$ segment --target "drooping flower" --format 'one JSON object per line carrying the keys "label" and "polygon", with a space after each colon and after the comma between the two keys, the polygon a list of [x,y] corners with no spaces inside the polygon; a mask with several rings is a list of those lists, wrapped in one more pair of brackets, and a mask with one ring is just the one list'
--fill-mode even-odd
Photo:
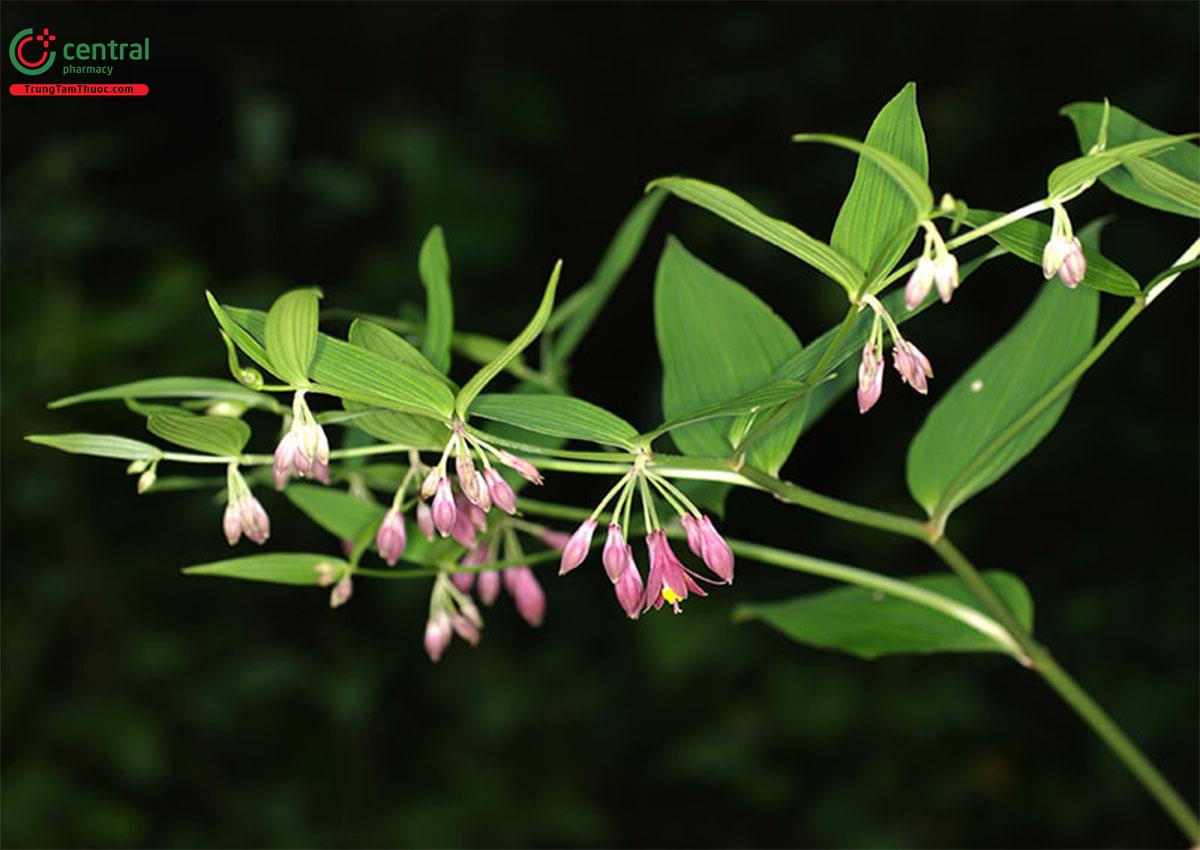
{"label": "drooping flower", "polygon": [[645,591],[641,575],[634,561],[631,547],[626,543],[626,561],[625,566],[615,584],[615,591],[618,602],[628,617],[635,620],[639,617],[642,610],[645,597]]}
{"label": "drooping flower", "polygon": [[303,478],[310,478],[325,484],[329,483],[329,469],[330,449],[326,433],[310,411],[304,397],[305,390],[297,390],[293,399],[293,413],[291,426],[279,443],[274,454],[273,477],[276,489],[283,490],[292,474]]}
{"label": "drooping flower", "polygon": [[454,636],[449,613],[443,609],[431,614],[427,622],[424,637],[424,645],[427,653],[432,661],[438,662]]}
{"label": "drooping flower", "polygon": [[376,537],[376,546],[380,555],[389,566],[394,566],[403,554],[406,546],[406,531],[404,518],[400,511],[398,506],[393,506],[387,512],[379,527]]}
{"label": "drooping flower", "polygon": [[516,504],[516,497],[512,488],[496,469],[488,466],[483,473],[486,485],[490,493],[492,503],[510,515],[515,515],[517,509]]}
{"label": "drooping flower", "polygon": [[546,602],[544,592],[531,569],[527,565],[504,569],[503,579],[506,588],[513,598],[519,613],[526,622],[535,627],[540,626],[544,618]]}
{"label": "drooping flower", "polygon": [[919,259],[915,268],[908,280],[905,289],[905,304],[908,310],[914,310],[924,301],[933,286],[936,266],[932,258],[926,254]]}
{"label": "drooping flower", "polygon": [[459,493],[455,499],[455,515],[451,530],[451,534],[456,541],[470,549],[475,547],[477,543],[477,533],[478,529],[471,512],[478,509]]}
{"label": "drooping flower", "polygon": [[543,485],[543,477],[532,463],[503,450],[496,450],[495,455],[505,465],[514,470],[519,475],[534,484],[539,486]]}
{"label": "drooping flower", "polygon": [[474,646],[478,643],[483,622],[478,610],[467,594],[457,589],[447,573],[443,572],[436,578],[431,592],[429,614],[425,631],[425,649],[433,661],[438,661],[455,634]]}
{"label": "drooping flower", "polygon": [[416,515],[418,528],[428,541],[433,541],[436,529],[434,523],[432,512],[427,502],[423,500],[419,500],[417,506]]}
{"label": "drooping flower", "polygon": [[735,559],[731,548],[714,526],[710,518],[706,515],[702,515],[699,521],[699,532],[701,552],[701,556],[707,567],[725,583],[731,584],[733,580]]}
{"label": "drooping flower", "polygon": [[927,394],[928,390],[927,379],[933,377],[933,371],[927,358],[913,343],[905,339],[898,339],[894,341],[893,354],[894,367],[904,382],[910,385],[913,389],[922,394]]}
{"label": "drooping flower", "polygon": [[669,602],[676,613],[681,613],[679,603],[688,598],[689,592],[703,597],[707,594],[694,578],[694,574],[681,563],[670,548],[665,532],[660,529],[650,533],[646,539],[650,562],[649,572],[646,583],[643,610],[660,609],[665,602]]}
{"label": "drooping flower", "polygon": [[609,525],[607,538],[602,553],[602,561],[609,578],[614,584],[618,581],[625,569],[629,558],[629,548],[624,539],[620,524],[615,522]]}
{"label": "drooping flower", "polygon": [[1079,239],[1072,237],[1072,249],[1064,257],[1058,271],[1059,279],[1069,288],[1074,289],[1085,278],[1087,265],[1085,256]]}
{"label": "drooping flower", "polygon": [[435,527],[442,537],[448,537],[454,528],[458,513],[452,493],[451,484],[449,478],[441,477],[436,484],[436,492],[433,499],[432,514]]}
{"label": "drooping flower", "polygon": [[229,546],[235,545],[243,534],[252,541],[260,545],[268,539],[270,534],[270,524],[268,515],[262,505],[252,494],[247,484],[235,464],[230,464],[227,473],[228,502],[223,517],[223,530]]}
{"label": "drooping flower", "polygon": [[942,302],[949,303],[955,290],[959,284],[959,272],[957,259],[951,253],[945,252],[940,254],[935,261],[934,279]]}
{"label": "drooping flower", "polygon": [[572,535],[564,547],[560,565],[559,575],[565,575],[579,566],[586,558],[589,551],[593,534],[597,526],[597,520],[589,518],[582,523]]}
{"label": "drooping flower", "polygon": [[857,401],[860,414],[868,411],[877,402],[881,394],[884,369],[882,353],[872,335],[863,350],[858,375]]}
{"label": "drooping flower", "polygon": [[459,486],[465,499],[485,512],[491,508],[491,499],[489,490],[475,468],[468,452],[464,451],[456,456],[456,469]]}
{"label": "drooping flower", "polygon": [[479,573],[477,577],[477,590],[480,601],[485,605],[491,606],[498,596],[501,586],[501,575],[499,570],[486,570]]}
{"label": "drooping flower", "polygon": [[1063,284],[1073,289],[1082,281],[1086,273],[1086,260],[1081,243],[1074,235],[1068,214],[1061,204],[1055,203],[1053,207],[1054,213],[1050,238],[1043,249],[1042,268],[1044,277],[1047,281],[1057,273]]}

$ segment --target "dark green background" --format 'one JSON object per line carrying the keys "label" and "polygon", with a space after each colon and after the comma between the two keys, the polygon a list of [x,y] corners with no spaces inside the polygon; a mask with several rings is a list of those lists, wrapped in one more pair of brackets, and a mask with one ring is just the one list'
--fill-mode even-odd
{"label": "dark green background", "polygon": [[[876,110],[909,78],[918,82],[935,186],[985,208],[1011,208],[1038,196],[1049,168],[1078,152],[1061,104],[1104,96],[1165,130],[1197,129],[1197,4],[625,5],[5,5],[0,35],[47,24],[65,40],[152,39],[152,61],[124,67],[113,81],[149,82],[148,99],[3,99],[3,845],[8,846],[1184,846],[1173,825],[1115,760],[1037,679],[999,656],[901,658],[871,663],[798,646],[757,625],[730,626],[733,604],[820,589],[825,583],[744,563],[735,586],[672,616],[624,620],[596,563],[549,586],[546,625],[532,632],[502,603],[474,652],[457,643],[437,667],[421,651],[426,584],[361,582],[350,605],[331,613],[321,592],[180,577],[178,566],[225,556],[217,506],[206,493],[137,497],[119,463],[69,457],[21,442],[23,433],[86,430],[138,433],[140,422],[116,404],[47,412],[45,402],[73,391],[164,373],[225,375],[224,352],[201,294],[209,286],[230,302],[263,308],[287,285],[320,284],[330,306],[392,312],[420,299],[415,250],[432,223],[447,228],[460,327],[510,337],[530,313],[553,259],[565,257],[564,291],[578,287],[648,178],[681,171],[728,185],[819,236],[826,236],[854,165],[846,152],[788,143],[792,131],[863,133]],[[1197,796],[1197,290],[1192,272],[1139,320],[1083,382],[1060,425],[1031,458],[955,515],[949,532],[980,565],[1020,574],[1036,597],[1038,631],[1191,800]],[[667,233],[760,294],[809,340],[840,316],[840,292],[788,257],[674,201],[575,362],[573,388],[646,427],[657,423],[659,375],[649,306],[654,262]],[[930,405],[892,379],[879,408],[860,419],[847,399],[803,440],[784,475],[846,498],[913,514],[903,481],[904,448]],[[1040,285],[1037,269],[1006,258],[911,327],[938,370],[932,399],[1019,316]],[[938,568],[920,546],[741,493],[729,500],[728,532],[902,576]],[[1144,210],[1099,189],[1072,205],[1077,221],[1114,211],[1105,251],[1144,281],[1195,237],[1195,222]],[[274,549],[336,547],[270,492]],[[604,485],[555,474],[544,495],[585,505]]]}

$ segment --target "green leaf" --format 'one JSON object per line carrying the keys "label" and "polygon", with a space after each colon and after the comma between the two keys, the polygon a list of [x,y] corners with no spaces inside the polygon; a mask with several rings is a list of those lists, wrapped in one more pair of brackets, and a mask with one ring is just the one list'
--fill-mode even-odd
{"label": "green leaf", "polygon": [[1174,136],[1168,135],[1136,141],[1109,148],[1103,152],[1085,155],[1061,164],[1052,171],[1047,180],[1048,196],[1052,198],[1065,195],[1081,183],[1098,178],[1132,158],[1150,156],[1192,138],[1198,134],[1189,134]]}
{"label": "green leaf", "polygon": [[570,439],[578,439],[632,450],[636,449],[637,430],[625,420],[596,405],[580,399],[566,396],[519,394],[483,394],[475,399],[469,411],[472,415],[512,425],[537,433]]}
{"label": "green leaf", "polygon": [[324,486],[305,484],[290,484],[284,492],[288,499],[318,525],[340,539],[356,540],[372,526],[381,521],[386,508],[351,495],[343,491]]}
{"label": "green leaf", "polygon": [[317,564],[329,564],[335,577],[350,569],[350,565],[340,558],[320,554],[302,553],[267,553],[202,564],[184,568],[182,572],[188,575],[215,576],[288,585],[316,586],[318,577]]}
{"label": "green leaf", "polygon": [[112,435],[81,433],[48,435],[28,435],[24,438],[29,442],[46,446],[70,453],[117,459],[150,461],[161,457],[162,451],[153,445],[133,439]]}
{"label": "green leaf", "polygon": [[211,310],[225,334],[238,348],[261,367],[273,372],[274,370],[266,351],[261,342],[265,325],[265,314],[258,313],[262,318],[261,326],[257,338],[236,321],[229,311],[219,303],[210,291],[205,292]]}
{"label": "green leaf", "polygon": [[[1030,219],[1022,219],[989,234],[990,238],[1016,256],[1041,268],[1044,247],[1051,235],[1051,228],[1044,223]],[[1084,286],[1122,296],[1133,297],[1140,294],[1140,288],[1135,278],[1123,269],[1105,257],[1094,247],[1084,244],[1083,250],[1087,264],[1086,274],[1081,282]],[[965,218],[972,226],[978,227],[1000,217],[1000,213],[985,210],[971,209]]]}
{"label": "green leaf", "polygon": [[[991,652],[1008,653],[1009,649],[994,638],[943,612],[905,599],[858,587],[847,587],[795,598],[781,602],[740,606],[734,619],[759,619],[798,642],[823,648],[842,651],[869,660],[889,655],[949,652]],[[990,570],[982,576],[1005,602],[1026,629],[1032,628],[1033,606],[1029,591],[1015,575]],[[979,605],[970,590],[954,575],[935,574],[907,579],[906,583],[978,610]]]}
{"label": "green leaf", "polygon": [[[388,358],[342,340],[320,333],[309,371],[312,378],[319,383],[319,391],[381,407],[448,419],[453,411],[453,395],[443,382],[420,370],[402,368]],[[236,308],[224,308],[226,313],[253,342],[264,332],[266,315],[260,311]]]}
{"label": "green leaf", "polygon": [[155,413],[148,418],[147,427],[150,432],[169,442],[198,451],[224,456],[239,456],[252,434],[249,426],[243,421],[226,417]]}
{"label": "green leaf", "polygon": [[254,407],[275,409],[279,406],[271,396],[254,391],[228,380],[202,377],[162,377],[141,380],[105,388],[84,392],[53,401],[47,406],[53,409],[86,402],[136,398],[201,398],[236,401]]}
{"label": "green leaf", "polygon": [[[772,382],[774,371],[800,349],[800,343],[791,328],[752,292],[700,261],[671,236],[660,259],[655,286],[655,326],[663,366],[663,412],[669,421],[707,406],[732,400]],[[795,413],[755,444],[747,458],[749,463],[774,475],[794,447],[802,423],[805,405],[800,404]],[[727,429],[712,421],[700,421],[674,430],[671,437],[684,454],[727,457],[734,450]]]}
{"label": "green leaf", "polygon": [[451,432],[444,423],[427,417],[393,411],[384,411],[367,404],[346,399],[342,403],[353,416],[349,423],[366,433],[382,441],[417,450],[442,450]]}
{"label": "green leaf", "polygon": [[765,385],[733,398],[702,406],[672,417],[657,428],[643,435],[643,439],[653,440],[670,431],[703,421],[752,413],[795,400],[806,394],[809,390],[804,384],[794,381],[778,381]]}
{"label": "green leaf", "polygon": [[[797,134],[792,137],[793,142],[818,142],[844,148],[860,154],[860,164],[872,164],[882,170],[886,176],[907,198],[912,209],[907,217],[909,224],[914,224],[928,217],[933,209],[933,194],[925,179],[907,164],[884,150],[850,138],[831,134]],[[897,227],[884,231],[876,230],[885,241],[892,235]],[[907,223],[902,220],[901,225]]]}
{"label": "green leaf", "polygon": [[441,372],[417,349],[403,338],[379,324],[363,319],[357,319],[351,324],[348,335],[350,343],[373,352],[394,361],[403,368],[415,369],[438,380],[453,389],[455,386],[448,376]]}
{"label": "green leaf", "polygon": [[[1196,218],[1200,216],[1200,212],[1194,208],[1160,195],[1137,182],[1129,171],[1127,162],[1125,167],[1114,169],[1100,176],[1101,182],[1113,192],[1141,204],[1164,211]],[[1126,111],[1114,106],[1110,109],[1107,136],[1110,144],[1120,145],[1125,143],[1165,136],[1163,132],[1141,121]],[[1082,151],[1086,152],[1096,142],[1104,112],[1104,103],[1078,102],[1065,107],[1059,112],[1073,121]],[[1200,181],[1200,148],[1193,144],[1182,142],[1154,156],[1153,161],[1193,183]]]}
{"label": "green leaf", "polygon": [[313,288],[290,290],[277,298],[267,315],[264,338],[267,355],[274,367],[272,371],[288,384],[304,387],[308,385],[308,369],[316,348],[318,328],[320,290]]}
{"label": "green leaf", "polygon": [[558,327],[560,314],[562,328],[555,337],[546,366],[548,372],[569,359],[606,303],[620,280],[633,262],[658,211],[668,195],[663,190],[654,190],[641,199],[622,223],[602,257],[590,280],[556,310],[547,327],[552,330]]}
{"label": "green leaf", "polygon": [[473,400],[497,374],[504,370],[509,363],[536,339],[546,324],[552,312],[555,293],[562,267],[562,261],[558,260],[554,265],[541,302],[533,317],[521,333],[496,357],[480,369],[460,391],[455,402],[455,409],[460,417],[465,418]]}
{"label": "green leaf", "polygon": [[967,371],[934,406],[910,446],[906,465],[909,490],[940,529],[955,507],[994,482],[1032,450],[1049,433],[1066,408],[1073,386],[1055,396],[1051,391],[1090,351],[1097,326],[1099,297],[1092,289],[1071,290],[1056,281],[1047,283],[1020,321]]}
{"label": "green leaf", "polygon": [[453,304],[450,286],[450,263],[441,227],[435,226],[429,233],[421,246],[418,264],[419,275],[426,291],[427,302],[425,331],[422,343],[422,352],[438,371],[448,374],[450,367],[450,349],[454,323]]}
{"label": "green leaf", "polygon": [[711,212],[811,265],[840,284],[852,295],[858,291],[865,279],[865,272],[851,260],[837,251],[786,222],[766,215],[740,197],[724,188],[695,179],[679,176],[656,179],[647,188],[662,187],[680,198]]}
{"label": "green leaf", "polygon": [[1134,157],[1124,161],[1124,166],[1139,186],[1181,205],[1192,215],[1200,214],[1200,184],[1181,175],[1152,160],[1141,157]]}

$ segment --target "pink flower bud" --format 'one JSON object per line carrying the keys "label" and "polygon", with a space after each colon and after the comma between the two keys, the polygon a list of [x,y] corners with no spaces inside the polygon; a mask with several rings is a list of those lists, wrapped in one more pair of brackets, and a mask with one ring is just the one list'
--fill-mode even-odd
{"label": "pink flower bud", "polygon": [[431,660],[435,662],[439,661],[452,638],[452,628],[449,614],[444,611],[438,611],[430,617],[427,623],[424,638],[425,649]]}
{"label": "pink flower bud", "polygon": [[436,494],[433,499],[432,512],[435,527],[443,538],[449,536],[454,527],[458,512],[453,498],[449,479],[444,477],[439,480],[436,489]]}
{"label": "pink flower bud", "polygon": [[1071,238],[1070,243],[1070,250],[1066,253],[1058,270],[1059,279],[1069,288],[1074,289],[1083,279],[1086,273],[1086,260],[1080,243],[1077,238]]}
{"label": "pink flower bud", "polygon": [[632,556],[632,548],[626,544],[626,565],[615,585],[616,596],[620,605],[629,618],[636,620],[641,613],[644,597],[644,587],[643,582]]}
{"label": "pink flower bud", "polygon": [[725,540],[715,528],[710,518],[706,515],[701,517],[699,534],[703,560],[708,568],[726,583],[731,584],[733,580],[735,559],[731,549]]}
{"label": "pink flower bud", "polygon": [[1042,268],[1044,277],[1047,281],[1058,272],[1065,258],[1073,249],[1072,240],[1060,233],[1055,233],[1047,242],[1043,249]]}
{"label": "pink flower bud", "polygon": [[487,519],[485,509],[470,503],[469,501],[464,500],[459,505],[459,510],[465,512],[471,525],[478,531],[482,532],[487,530]]}
{"label": "pink flower bud", "polygon": [[681,524],[685,530],[687,537],[687,544],[690,551],[698,557],[702,557],[702,551],[701,532],[699,520],[691,514],[686,514],[681,517]]}
{"label": "pink flower bud", "polygon": [[451,615],[451,624],[454,631],[461,638],[467,642],[472,646],[477,646],[480,639],[480,632],[478,626],[466,617],[460,614]]}
{"label": "pink flower bud", "polygon": [[295,456],[298,452],[297,437],[294,430],[289,430],[280,441],[274,453],[273,474],[274,483],[277,490],[284,489],[295,467]]}
{"label": "pink flower bud", "polygon": [[881,394],[884,369],[882,355],[878,348],[869,341],[862,351],[862,357],[858,374],[858,383],[857,398],[860,414],[867,412],[878,400]]}
{"label": "pink flower bud", "polygon": [[458,481],[461,492],[470,503],[481,505],[481,491],[486,492],[471,460],[468,454],[464,453],[458,455],[455,460]]}
{"label": "pink flower bud", "polygon": [[924,301],[933,286],[936,266],[933,260],[927,256],[921,256],[905,287],[905,304],[908,310],[914,310]]}
{"label": "pink flower bud", "polygon": [[609,525],[607,538],[602,554],[602,560],[610,581],[616,583],[625,569],[628,561],[628,548],[623,537],[621,527],[617,522]]}
{"label": "pink flower bud", "polygon": [[229,502],[226,507],[223,518],[223,530],[228,543],[231,547],[239,541],[242,533],[241,520],[238,509],[233,502]]}
{"label": "pink flower bud", "polygon": [[933,378],[933,371],[927,358],[914,344],[907,340],[896,341],[893,350],[894,366],[904,382],[908,384],[921,394],[928,394],[927,378]]}
{"label": "pink flower bud", "polygon": [[542,623],[545,611],[545,595],[532,570],[527,566],[520,566],[505,570],[506,586],[513,597],[520,615],[532,626],[537,627]]}
{"label": "pink flower bud", "polygon": [[269,538],[270,530],[269,518],[265,510],[259,501],[251,495],[247,494],[241,502],[240,507],[241,528],[246,537],[257,544],[262,545]]}
{"label": "pink flower bud", "polygon": [[516,514],[516,496],[512,488],[496,469],[489,467],[483,473],[493,504],[508,514],[512,515]]}
{"label": "pink flower bud", "polygon": [[456,508],[454,521],[451,529],[451,533],[455,540],[469,549],[473,549],[477,543],[477,530],[475,525],[472,521],[470,510],[473,506],[464,498],[460,496],[455,500]]}
{"label": "pink flower bud", "polygon": [[404,519],[398,508],[392,507],[386,514],[379,527],[376,537],[376,546],[380,555],[389,566],[394,566],[404,552],[406,545],[406,532]]}
{"label": "pink flower bud", "polygon": [[353,591],[352,581],[349,575],[345,575],[336,583],[331,591],[330,600],[330,608],[337,608],[345,604],[351,596]]}
{"label": "pink flower bud", "polygon": [[572,535],[564,547],[560,565],[559,576],[564,575],[576,568],[585,560],[589,551],[592,537],[597,524],[597,520],[589,519],[582,523]]}
{"label": "pink flower bud", "polygon": [[420,495],[422,499],[427,501],[433,497],[437,490],[438,485],[442,477],[439,469],[435,467],[429,470],[422,483],[420,490]]}
{"label": "pink flower bud", "polygon": [[501,585],[501,576],[499,570],[487,570],[478,574],[477,581],[477,590],[480,601],[485,605],[490,606],[494,603],[500,591]]}
{"label": "pink flower bud", "polygon": [[464,593],[470,592],[474,584],[475,578],[475,573],[471,572],[456,572],[451,575],[451,581],[457,589]]}
{"label": "pink flower bud", "polygon": [[435,527],[431,510],[426,501],[418,501],[416,513],[418,527],[422,534],[430,541],[434,540]]}
{"label": "pink flower bud", "polygon": [[550,548],[560,551],[564,550],[571,537],[570,533],[548,528],[542,528],[539,534],[540,539]]}
{"label": "pink flower bud", "polygon": [[534,465],[525,459],[515,456],[504,450],[500,450],[497,455],[500,461],[513,470],[519,475],[534,484],[540,486],[544,483],[540,473]]}
{"label": "pink flower bud", "polygon": [[935,281],[942,303],[949,303],[955,290],[959,284],[959,273],[957,259],[951,254],[947,253],[936,259]]}

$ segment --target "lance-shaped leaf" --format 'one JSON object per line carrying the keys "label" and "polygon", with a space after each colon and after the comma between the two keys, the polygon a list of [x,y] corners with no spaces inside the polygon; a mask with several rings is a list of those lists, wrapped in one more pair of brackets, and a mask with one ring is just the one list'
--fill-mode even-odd
{"label": "lance-shaped leaf", "polygon": [[27,441],[69,453],[124,460],[151,461],[161,457],[163,452],[153,445],[137,440],[119,436],[87,433],[69,433],[50,435],[29,435],[25,437]]}
{"label": "lance-shaped leaf", "polygon": [[[427,416],[448,418],[453,410],[453,395],[442,381],[420,370],[402,367],[385,357],[345,341],[320,333],[309,371],[320,391],[386,408],[414,412]],[[228,307],[222,311],[255,343],[265,329],[266,315],[260,311]]]}
{"label": "lance-shaped leaf", "polygon": [[[1041,268],[1044,247],[1051,236],[1051,228],[1044,223],[1030,219],[1022,219],[989,234],[990,238],[1016,256]],[[1082,285],[1117,295],[1133,297],[1140,293],[1140,288],[1135,278],[1123,269],[1102,255],[1099,250],[1085,242],[1082,246],[1087,265],[1085,277],[1081,281]],[[1000,217],[1000,213],[983,210],[971,209],[966,216],[966,221],[976,228]]]}
{"label": "lance-shaped leaf", "polygon": [[[1100,181],[1112,191],[1138,203],[1164,211],[1196,218],[1200,217],[1200,211],[1191,206],[1159,194],[1135,180],[1127,162],[1123,168],[1116,168],[1101,175]],[[1112,106],[1108,116],[1107,138],[1109,146],[1118,146],[1131,142],[1162,137],[1166,134],[1118,107]],[[1104,103],[1078,102],[1064,107],[1060,112],[1073,122],[1078,138],[1081,151],[1087,152],[1097,140],[1105,109]],[[1192,184],[1200,182],[1200,147],[1186,142],[1181,142],[1153,156],[1151,161],[1179,175]]]}
{"label": "lance-shaped leaf", "polygon": [[198,451],[224,456],[239,456],[252,434],[249,426],[241,420],[227,417],[163,413],[154,413],[147,419],[147,427],[150,432],[169,442]]}
{"label": "lance-shaped leaf", "polygon": [[561,327],[554,340],[545,368],[550,371],[569,359],[637,255],[659,208],[668,196],[664,190],[654,190],[641,199],[623,222],[613,238],[588,282],[556,309],[547,326],[548,331]]}
{"label": "lance-shaped leaf", "polygon": [[654,180],[647,188],[660,187],[685,200],[711,212],[811,265],[841,285],[851,294],[856,293],[864,281],[865,271],[851,260],[828,245],[810,236],[787,222],[770,217],[731,191],[715,185],[691,178],[677,176]]}
{"label": "lance-shaped leaf", "polygon": [[53,409],[87,402],[124,399],[168,398],[190,398],[211,399],[215,401],[234,401],[250,406],[275,410],[280,406],[270,395],[254,391],[234,382],[223,379],[181,376],[152,378],[80,393],[51,402],[48,406]]}
{"label": "lance-shaped leaf", "polygon": [[284,492],[288,499],[318,525],[340,539],[356,540],[369,529],[382,520],[386,510],[381,506],[361,499],[346,492],[328,487],[306,484],[290,484]]}
{"label": "lance-shaped leaf", "polygon": [[1181,205],[1192,216],[1200,214],[1200,184],[1150,159],[1139,157],[1133,157],[1124,161],[1123,165],[1139,186],[1157,195]]}
{"label": "lance-shaped leaf", "polygon": [[510,342],[498,356],[479,369],[476,373],[460,391],[455,401],[455,409],[460,417],[465,418],[472,402],[494,377],[506,368],[508,364],[537,338],[546,324],[552,312],[555,294],[563,262],[559,260],[554,265],[541,302],[533,317],[520,334]]}
{"label": "lance-shaped leaf", "polygon": [[474,400],[469,411],[472,415],[504,423],[549,436],[583,440],[632,450],[636,448],[637,430],[622,418],[596,405],[578,398],[566,396],[515,394],[482,394]]}
{"label": "lance-shaped leaf", "polygon": [[[245,354],[261,367],[270,371],[274,371],[266,350],[261,341],[265,327],[265,314],[254,310],[261,318],[259,332],[257,337],[236,320],[228,309],[219,303],[210,291],[206,291],[206,297],[212,312],[227,339],[232,342]],[[232,352],[230,353],[231,369],[235,359]]]}
{"label": "lance-shaped leaf", "polygon": [[1012,329],[960,377],[933,408],[908,449],[907,476],[910,493],[928,513],[936,528],[943,528],[950,511],[998,479],[1037,446],[1059,420],[1075,385],[1065,379],[1092,347],[1097,324],[1099,298],[1095,291],[1083,288],[1071,290],[1056,281],[1047,282],[1030,308]]}
{"label": "lance-shaped leaf", "polygon": [[397,334],[381,325],[365,319],[356,319],[350,326],[348,337],[351,344],[361,347],[394,361],[403,368],[414,369],[433,377],[454,390],[455,385],[444,373],[440,371],[427,359],[423,353]]}
{"label": "lance-shaped leaf", "polygon": [[1064,195],[1082,183],[1102,176],[1132,158],[1150,156],[1200,135],[1194,133],[1183,135],[1169,135],[1135,141],[1109,148],[1103,152],[1085,155],[1060,165],[1053,170],[1047,180],[1048,197],[1052,198]]}
{"label": "lance-shaped leaf", "polygon": [[[1001,627],[981,612],[973,593],[954,575],[936,574],[905,579],[900,589],[908,598],[860,587],[842,588],[777,602],[739,606],[735,613],[735,620],[759,619],[799,643],[848,653],[869,660],[891,655],[951,652],[983,652],[1012,653],[1012,645],[1003,641]],[[1026,629],[1032,628],[1033,606],[1029,591],[1015,575],[991,570],[982,576]]]}
{"label": "lance-shaped leaf", "polygon": [[674,416],[653,430],[643,435],[641,439],[651,441],[666,433],[695,423],[713,419],[726,418],[755,412],[799,399],[809,391],[808,387],[798,381],[776,381],[730,399],[702,406]]}
{"label": "lance-shaped leaf", "polygon": [[189,566],[182,570],[183,574],[222,577],[288,585],[315,586],[322,572],[318,565],[328,565],[328,570],[335,578],[351,568],[343,559],[326,555],[309,553],[267,553]]}
{"label": "lance-shaped leaf", "polygon": [[[864,161],[879,168],[907,199],[909,208],[908,223],[915,223],[929,216],[933,207],[933,195],[925,179],[910,166],[886,151],[868,144],[846,137],[830,134],[796,134],[791,138],[795,142],[815,142],[828,144],[860,153],[860,165]],[[894,232],[893,228],[879,233],[884,242]]]}
{"label": "lance-shaped leaf", "polygon": [[421,246],[418,263],[418,272],[426,293],[426,321],[421,351],[433,366],[442,373],[448,373],[450,366],[450,350],[454,324],[453,303],[450,285],[450,263],[441,226],[435,226],[429,233]]}
{"label": "lance-shaped leaf", "polygon": [[[708,266],[690,253],[676,240],[670,237],[660,260],[655,287],[655,324],[663,371],[663,411],[670,420],[713,404],[729,401],[772,382],[772,374],[802,346],[791,328],[751,291]],[[795,413],[755,445],[746,459],[750,464],[774,474],[791,452],[802,424],[805,406],[799,405]],[[684,454],[725,457],[734,451],[727,428],[713,421],[700,421],[674,430],[671,437]]]}
{"label": "lance-shaped leaf", "polygon": [[308,383],[308,369],[316,349],[318,328],[320,290],[313,288],[290,290],[277,298],[267,315],[264,338],[267,355],[273,366],[272,371],[288,384],[305,387]]}
{"label": "lance-shaped leaf", "polygon": [[831,246],[870,272],[872,277],[884,276],[903,255],[911,239],[896,235],[903,230],[911,230],[914,223],[914,203],[928,211],[934,201],[926,182],[928,178],[928,158],[924,134],[916,102],[916,85],[910,82],[881,109],[869,129],[865,142],[872,150],[884,152],[909,169],[905,181],[912,186],[907,192],[881,162],[864,155],[860,156],[853,182],[836,219],[831,240]]}

